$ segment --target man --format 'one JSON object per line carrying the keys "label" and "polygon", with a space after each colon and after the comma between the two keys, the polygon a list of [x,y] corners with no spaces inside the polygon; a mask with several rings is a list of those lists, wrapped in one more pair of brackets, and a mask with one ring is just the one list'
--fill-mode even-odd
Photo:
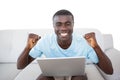
{"label": "man", "polygon": [[[108,74],[112,74],[113,72],[113,70],[111,62],[107,56],[104,53],[99,46],[97,42],[95,37],[95,33],[91,33],[85,34],[85,36],[84,37],[77,35],[73,33],[74,19],[74,17],[70,11],[66,10],[60,10],[56,12],[53,17],[53,25],[55,33],[56,34],[51,34],[44,37],[40,39],[40,37],[38,35],[34,34],[30,34],[28,38],[28,43],[26,47],[18,59],[17,65],[18,69],[23,69],[25,67],[36,58],[41,56],[43,53],[47,58],[58,57],[70,57],[81,56],[85,56],[87,60],[88,59],[91,60],[91,61],[99,66],[101,70]],[[86,76],[73,76],[72,75],[71,80],[87,80]],[[49,77],[40,75],[37,79],[40,80],[54,80],[54,77]]]}

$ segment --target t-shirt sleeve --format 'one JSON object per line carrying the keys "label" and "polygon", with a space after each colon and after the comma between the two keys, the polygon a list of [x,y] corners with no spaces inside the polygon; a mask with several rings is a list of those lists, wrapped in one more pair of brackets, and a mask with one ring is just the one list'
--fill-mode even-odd
{"label": "t-shirt sleeve", "polygon": [[92,47],[89,47],[88,51],[89,55],[88,53],[88,58],[94,63],[98,63],[99,62],[98,57],[96,53]]}
{"label": "t-shirt sleeve", "polygon": [[85,50],[84,51],[87,61],[89,61],[93,63],[98,63],[99,62],[98,57],[95,51],[94,50],[88,43],[85,39],[86,38],[81,37],[83,38],[82,42],[81,42],[83,47],[84,47]]}
{"label": "t-shirt sleeve", "polygon": [[30,50],[29,55],[34,58],[41,57],[41,56],[43,52],[42,53],[43,49],[44,46],[42,45],[44,45],[43,41],[45,41],[41,38],[34,47]]}
{"label": "t-shirt sleeve", "polygon": [[41,57],[42,53],[43,52],[41,52],[35,48],[32,48],[30,52],[29,53],[30,56],[34,58]]}

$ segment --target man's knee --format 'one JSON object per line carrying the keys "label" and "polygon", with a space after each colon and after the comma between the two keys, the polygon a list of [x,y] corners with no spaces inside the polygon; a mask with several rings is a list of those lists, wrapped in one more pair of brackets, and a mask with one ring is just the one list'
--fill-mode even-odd
{"label": "man's knee", "polygon": [[72,75],[71,80],[88,80],[86,75],[82,75],[78,76],[73,76]]}
{"label": "man's knee", "polygon": [[38,77],[36,80],[55,80],[54,77],[51,76],[51,77],[41,75],[39,76]]}

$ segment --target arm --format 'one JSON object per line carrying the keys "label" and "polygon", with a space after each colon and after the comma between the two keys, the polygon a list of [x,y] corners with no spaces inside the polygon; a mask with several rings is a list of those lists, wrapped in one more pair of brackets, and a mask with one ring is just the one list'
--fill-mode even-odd
{"label": "arm", "polygon": [[41,37],[35,34],[31,33],[30,35],[29,33],[27,44],[23,51],[18,58],[17,63],[17,67],[18,69],[22,69],[26,67],[28,64],[34,60],[34,58],[32,58],[29,54],[29,53],[32,48],[37,42],[40,38]]}
{"label": "arm", "polygon": [[95,33],[92,32],[92,33],[85,34],[85,39],[87,40],[91,47],[93,47],[93,48],[95,51],[98,57],[99,61],[97,64],[101,70],[102,69],[105,73],[109,74],[113,74],[113,69],[112,64],[109,58],[107,57],[98,44],[95,37]]}

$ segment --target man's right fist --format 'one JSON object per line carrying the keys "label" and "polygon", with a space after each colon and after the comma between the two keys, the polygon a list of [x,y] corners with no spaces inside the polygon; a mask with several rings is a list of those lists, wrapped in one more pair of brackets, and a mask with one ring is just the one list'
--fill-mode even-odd
{"label": "man's right fist", "polygon": [[28,36],[27,47],[31,48],[30,49],[34,47],[34,46],[41,37],[39,35],[32,33],[31,32]]}

